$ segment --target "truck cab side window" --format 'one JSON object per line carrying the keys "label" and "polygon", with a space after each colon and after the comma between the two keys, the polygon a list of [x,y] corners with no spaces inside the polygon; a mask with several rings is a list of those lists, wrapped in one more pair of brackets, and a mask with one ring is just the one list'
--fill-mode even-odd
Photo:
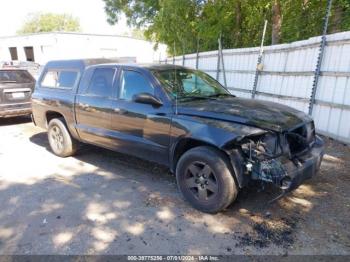
{"label": "truck cab side window", "polygon": [[152,86],[148,80],[141,74],[137,72],[133,71],[129,71],[125,70],[122,75],[121,82],[119,98],[127,100],[132,100],[133,96],[140,93],[147,93],[154,94],[154,90]]}
{"label": "truck cab side window", "polygon": [[59,88],[68,89],[73,88],[78,76],[78,72],[77,71],[57,70],[50,70],[49,72],[48,70],[42,80],[41,85],[45,87],[52,88]]}
{"label": "truck cab side window", "polygon": [[87,92],[88,94],[97,96],[106,97],[111,97],[113,92],[113,87],[112,89],[113,83],[113,79],[115,71],[115,69],[111,68],[96,68],[94,72],[88,89]]}
{"label": "truck cab side window", "polygon": [[41,85],[46,87],[55,88],[57,87],[58,79],[58,71],[48,71],[45,75],[41,83]]}
{"label": "truck cab side window", "polygon": [[61,71],[59,74],[58,83],[58,87],[63,87],[72,88],[74,85],[76,81],[78,73],[74,71]]}

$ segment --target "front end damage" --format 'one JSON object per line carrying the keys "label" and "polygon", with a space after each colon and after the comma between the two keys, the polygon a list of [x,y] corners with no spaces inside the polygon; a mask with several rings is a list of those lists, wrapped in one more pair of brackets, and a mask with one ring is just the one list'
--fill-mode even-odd
{"label": "front end damage", "polygon": [[324,149],[324,143],[315,133],[314,122],[310,122],[301,124],[291,129],[280,132],[268,131],[262,134],[254,135],[242,138],[239,142],[239,148],[240,154],[244,160],[244,165],[242,168],[244,181],[253,180],[261,181],[265,183],[271,183],[283,190],[283,194],[295,189],[307,179],[311,178],[318,170],[322,160]]}

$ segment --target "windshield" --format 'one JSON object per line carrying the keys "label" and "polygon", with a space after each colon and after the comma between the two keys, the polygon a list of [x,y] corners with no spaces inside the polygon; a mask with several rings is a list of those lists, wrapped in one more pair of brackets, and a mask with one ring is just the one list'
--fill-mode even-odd
{"label": "windshield", "polygon": [[25,83],[29,83],[33,82],[33,79],[27,71],[21,70],[11,70],[5,71],[7,70],[1,70],[0,73],[0,82],[12,82]]}
{"label": "windshield", "polygon": [[208,98],[213,96],[228,95],[230,94],[223,86],[211,77],[203,72],[195,70],[185,69],[182,68],[178,69],[173,69],[165,70],[153,71],[153,73],[163,86],[166,90],[174,99],[177,95],[178,99],[187,98]]}

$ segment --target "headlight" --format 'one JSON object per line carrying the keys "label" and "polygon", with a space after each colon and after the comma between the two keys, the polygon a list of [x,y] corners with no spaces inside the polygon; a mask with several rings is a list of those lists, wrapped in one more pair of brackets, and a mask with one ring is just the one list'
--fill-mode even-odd
{"label": "headlight", "polygon": [[285,133],[286,142],[289,144],[291,155],[297,155],[303,152],[313,145],[315,141],[315,129],[313,121],[310,122],[303,125],[293,129]]}
{"label": "headlight", "polygon": [[243,152],[249,160],[262,160],[277,157],[283,153],[283,149],[281,145],[281,140],[280,136],[272,132],[266,132],[265,134],[257,136],[252,136],[248,137],[242,141],[241,147]]}
{"label": "headlight", "polygon": [[283,135],[272,132],[267,132],[261,135],[247,137],[241,145],[241,149],[245,155],[246,163],[246,173],[251,174],[251,178],[255,180],[260,180],[273,183],[281,187],[281,182],[286,176],[286,172],[283,166],[278,157],[287,152],[289,152],[288,144],[286,142]]}

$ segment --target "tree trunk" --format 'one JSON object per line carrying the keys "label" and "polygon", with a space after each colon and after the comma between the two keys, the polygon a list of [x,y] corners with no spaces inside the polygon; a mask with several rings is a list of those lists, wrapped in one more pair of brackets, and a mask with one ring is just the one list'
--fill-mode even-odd
{"label": "tree trunk", "polygon": [[236,2],[235,9],[235,20],[236,28],[235,39],[236,47],[242,47],[242,11],[241,0],[237,0]]}
{"label": "tree trunk", "polygon": [[281,33],[282,18],[281,11],[281,7],[280,0],[274,0],[274,1],[272,9],[272,45],[274,45],[280,43]]}
{"label": "tree trunk", "polygon": [[342,20],[344,13],[343,7],[336,2],[337,3],[333,4],[334,8],[333,10],[333,14],[330,20],[331,24],[330,28],[329,33],[333,33],[340,32],[341,30]]}

